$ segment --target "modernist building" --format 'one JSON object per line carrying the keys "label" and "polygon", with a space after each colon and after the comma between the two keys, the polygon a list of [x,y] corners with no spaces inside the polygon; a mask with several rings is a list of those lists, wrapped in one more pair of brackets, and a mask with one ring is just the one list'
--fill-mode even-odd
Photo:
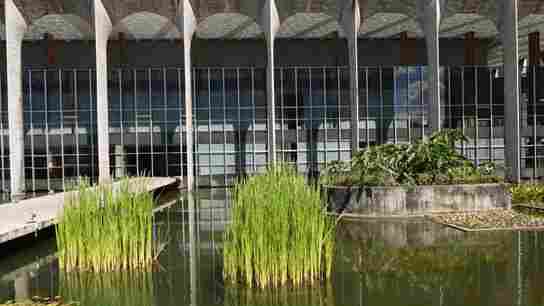
{"label": "modernist building", "polygon": [[140,174],[184,177],[188,187],[229,185],[236,176],[260,170],[278,159],[294,163],[302,172],[315,173],[327,161],[350,158],[352,152],[375,144],[413,141],[441,128],[461,128],[471,141],[458,148],[477,163],[490,160],[505,164],[510,179],[537,178],[543,175],[544,103],[539,32],[544,28],[544,0],[38,0],[3,0],[2,31],[5,49],[2,58],[0,125],[1,187],[15,196],[27,191],[62,189],[69,180],[81,176],[106,180],[113,176]]}

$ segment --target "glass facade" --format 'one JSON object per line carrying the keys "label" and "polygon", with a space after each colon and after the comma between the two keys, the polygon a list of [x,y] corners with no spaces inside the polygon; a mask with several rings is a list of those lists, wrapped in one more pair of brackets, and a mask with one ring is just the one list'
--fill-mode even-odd
{"label": "glass facade", "polygon": [[299,68],[280,68],[276,70],[276,110],[278,159],[296,165],[299,171],[314,176],[326,162],[337,160],[349,160],[351,153],[350,95],[349,88],[349,70],[345,67],[301,67]]}
{"label": "glass facade", "polygon": [[522,90],[520,110],[521,134],[521,158],[522,176],[538,179],[544,178],[544,89],[541,82],[544,81],[544,67],[529,66],[522,70],[522,75],[521,90]]}
{"label": "glass facade", "polygon": [[144,69],[115,69],[111,71],[109,80],[110,154],[111,171],[115,177],[140,175],[157,176],[182,176],[186,171],[184,164],[186,148],[184,141],[185,112],[184,97],[184,76],[182,68],[148,68]]}
{"label": "glass facade", "polygon": [[[501,69],[496,67],[449,67],[442,70],[444,81],[443,115],[444,113],[443,127],[461,129],[469,141],[458,148],[463,155],[472,160],[477,164],[492,161],[500,165],[504,165],[504,89]],[[527,102],[521,101],[522,105]]]}
{"label": "glass facade", "polygon": [[23,80],[24,101],[25,153],[25,174],[27,190],[36,191],[43,191],[62,190],[69,179],[80,177],[88,177],[93,178],[97,176],[96,126],[95,73],[91,70],[45,69],[26,70]]}
{"label": "glass facade", "polygon": [[426,67],[367,67],[359,69],[359,137],[361,142],[358,146],[363,149],[372,145],[390,143],[407,143],[423,137],[429,131],[427,121],[428,111],[426,71]]}
{"label": "glass facade", "polygon": [[195,135],[195,160],[197,180],[197,186],[222,186],[231,185],[236,177],[245,175],[264,169],[267,163],[267,125],[266,70],[259,68],[196,68],[194,72],[194,99],[193,103]]}
{"label": "glass facade", "polygon": [[[97,161],[95,71],[91,69],[26,69],[24,75],[25,173],[28,191],[62,190],[70,180],[81,176],[97,178]],[[193,69],[193,110],[195,169],[198,186],[230,186],[237,177],[264,170],[267,163],[267,114],[266,69],[251,67],[211,67]],[[184,72],[182,67],[121,69],[111,69],[109,81],[109,101],[111,172],[115,177],[142,174],[157,176],[185,176],[187,171],[185,163],[187,148],[185,144]],[[350,159],[351,128],[349,74],[347,67],[282,67],[275,70],[277,158],[298,167],[299,172],[315,176],[327,161]],[[408,143],[430,134],[426,66],[400,67],[360,67],[359,72],[359,148],[386,143]],[[442,87],[442,127],[462,129],[469,141],[457,148],[466,156],[477,163],[488,161],[504,164],[504,88],[501,67],[443,67],[441,71]],[[544,77],[544,68],[528,67],[522,71],[521,118],[521,143],[522,177],[527,179],[544,177],[544,90],[539,84]],[[9,146],[5,73],[0,81],[0,187],[6,192],[9,188]]]}

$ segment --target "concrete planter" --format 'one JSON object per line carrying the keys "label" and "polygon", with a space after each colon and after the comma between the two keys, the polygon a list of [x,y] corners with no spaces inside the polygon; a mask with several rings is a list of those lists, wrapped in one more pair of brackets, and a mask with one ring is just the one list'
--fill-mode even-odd
{"label": "concrete planter", "polygon": [[329,210],[336,212],[341,212],[366,216],[419,216],[432,213],[484,210],[503,208],[511,208],[511,197],[505,184],[479,184],[477,185],[449,185],[402,187],[355,187],[327,186],[323,187],[328,198]]}

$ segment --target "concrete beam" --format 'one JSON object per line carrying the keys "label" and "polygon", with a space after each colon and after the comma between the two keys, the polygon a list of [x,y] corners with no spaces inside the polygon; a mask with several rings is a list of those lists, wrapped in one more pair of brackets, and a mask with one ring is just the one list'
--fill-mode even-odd
{"label": "concrete beam", "polygon": [[184,71],[185,93],[184,91],[185,114],[185,137],[187,156],[186,164],[187,166],[187,190],[191,191],[195,188],[194,179],[194,156],[193,145],[194,141],[193,116],[192,104],[193,100],[192,93],[192,69],[191,52],[192,40],[197,27],[197,21],[192,7],[189,0],[181,0],[178,12],[178,26],[181,30],[183,41]]}
{"label": "concrete beam", "polygon": [[429,87],[428,91],[430,107],[429,121],[432,132],[441,130],[441,106],[440,77],[439,40],[441,16],[445,6],[442,2],[445,0],[418,0],[418,12],[420,12],[418,19],[424,31],[427,50],[427,71]]}
{"label": "concrete beam", "polygon": [[276,150],[276,141],[275,90],[275,53],[274,40],[281,26],[278,9],[274,0],[265,0],[258,21],[264,33],[267,45],[267,56],[268,60],[267,69],[267,118],[268,126],[267,130],[268,136],[268,160],[269,164],[273,164],[277,161]]}
{"label": "concrete beam", "polygon": [[505,0],[500,2],[499,11],[499,31],[501,34],[503,49],[504,77],[504,84],[505,126],[504,130],[505,136],[505,160],[507,172],[507,178],[513,182],[520,182],[520,78],[520,73],[518,63],[519,57],[518,34],[518,0]]}
{"label": "concrete beam", "polygon": [[94,0],[95,34],[96,70],[97,94],[97,127],[98,149],[99,182],[105,182],[110,181],[109,126],[108,97],[108,40],[113,28],[111,20],[101,0]]}
{"label": "concrete beam", "polygon": [[345,0],[347,1],[339,0],[342,10],[340,11],[339,22],[346,34],[348,46],[349,60],[350,86],[350,92],[351,132],[351,147],[352,157],[359,149],[360,138],[359,131],[359,84],[358,61],[358,36],[361,23],[361,13],[359,5],[359,1]]}
{"label": "concrete beam", "polygon": [[7,81],[8,101],[8,117],[9,135],[11,196],[13,201],[18,201],[24,197],[25,189],[24,152],[24,134],[22,80],[22,44],[23,38],[28,26],[22,14],[12,0],[5,0],[5,20],[6,42]]}

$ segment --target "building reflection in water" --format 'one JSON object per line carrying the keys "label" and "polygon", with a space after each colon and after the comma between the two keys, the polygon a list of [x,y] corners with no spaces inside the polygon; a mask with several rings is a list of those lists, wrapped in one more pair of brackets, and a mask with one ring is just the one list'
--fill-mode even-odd
{"label": "building reflection in water", "polygon": [[150,305],[345,305],[479,305],[512,305],[527,306],[538,305],[544,296],[540,285],[544,279],[544,267],[541,263],[543,254],[543,232],[506,232],[466,234],[421,220],[361,220],[354,222],[345,219],[338,233],[338,257],[332,282],[316,288],[280,290],[263,292],[225,286],[222,281],[222,249],[223,231],[229,219],[229,191],[225,189],[201,190],[195,195],[183,195],[183,201],[156,215],[156,241],[167,244],[152,272],[113,273],[96,275],[88,273],[62,273],[52,255],[55,251],[51,248],[28,257],[4,259],[0,263],[0,299],[22,298],[61,295],[67,300],[80,301],[82,306],[107,305],[117,306]]}

